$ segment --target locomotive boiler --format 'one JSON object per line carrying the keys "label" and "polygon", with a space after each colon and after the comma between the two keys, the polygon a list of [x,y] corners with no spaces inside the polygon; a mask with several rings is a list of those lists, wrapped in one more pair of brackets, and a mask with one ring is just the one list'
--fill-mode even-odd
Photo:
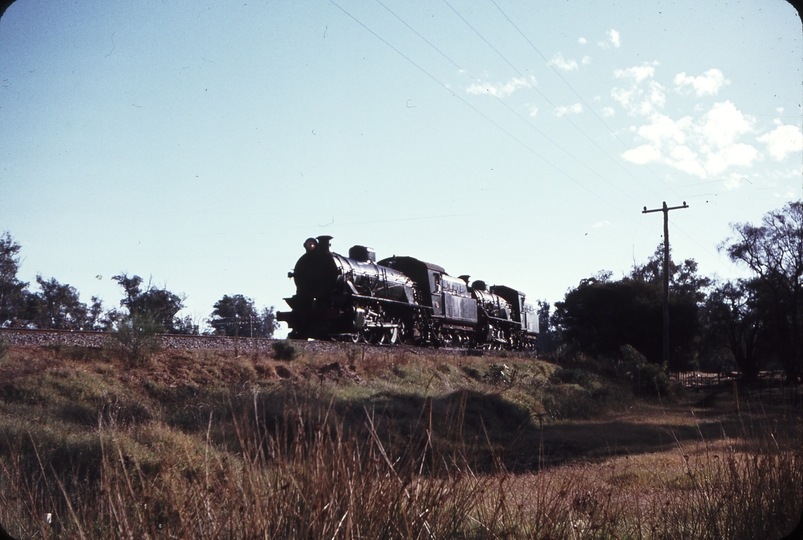
{"label": "locomotive boiler", "polygon": [[321,236],[304,241],[305,253],[299,258],[293,271],[287,275],[295,280],[296,293],[293,297],[285,299],[292,311],[277,313],[277,319],[286,322],[291,329],[290,339],[327,339],[390,343],[402,342],[421,345],[519,349],[534,348],[537,339],[538,323],[534,309],[526,302],[524,293],[505,286],[486,287],[485,282],[477,281],[469,285],[469,276],[452,277],[440,266],[411,257],[394,256],[376,262],[374,249],[358,245],[352,247],[347,258],[331,250],[331,236]]}
{"label": "locomotive boiler", "polygon": [[305,253],[299,258],[294,269],[288,276],[294,279],[297,291],[293,297],[285,299],[292,312],[277,312],[277,320],[287,322],[291,329],[288,338],[340,339],[363,340],[374,343],[397,342],[407,330],[407,326],[418,311],[417,291],[414,282],[402,273],[376,264],[374,250],[363,246],[353,246],[345,257],[331,251],[329,235],[305,240]]}

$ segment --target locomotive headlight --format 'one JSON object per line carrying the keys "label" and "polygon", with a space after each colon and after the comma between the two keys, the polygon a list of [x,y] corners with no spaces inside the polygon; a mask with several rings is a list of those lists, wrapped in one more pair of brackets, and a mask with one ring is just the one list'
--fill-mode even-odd
{"label": "locomotive headlight", "polygon": [[307,253],[308,253],[316,249],[318,245],[318,241],[314,238],[308,238],[304,243],[304,247]]}

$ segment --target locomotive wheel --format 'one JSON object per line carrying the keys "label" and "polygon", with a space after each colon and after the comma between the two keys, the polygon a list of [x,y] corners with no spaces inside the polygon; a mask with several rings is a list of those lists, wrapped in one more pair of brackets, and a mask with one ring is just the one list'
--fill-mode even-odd
{"label": "locomotive wheel", "polygon": [[404,344],[402,343],[407,343],[410,341],[411,333],[407,325],[404,320],[400,319],[396,321],[397,325],[397,332],[398,336],[397,343]]}
{"label": "locomotive wheel", "polygon": [[388,329],[387,334],[387,342],[393,345],[397,344],[400,340],[400,331],[399,327],[395,326]]}
{"label": "locomotive wheel", "polygon": [[367,333],[365,337],[365,341],[371,344],[376,345],[384,343],[384,331],[379,328],[372,328],[367,330]]}

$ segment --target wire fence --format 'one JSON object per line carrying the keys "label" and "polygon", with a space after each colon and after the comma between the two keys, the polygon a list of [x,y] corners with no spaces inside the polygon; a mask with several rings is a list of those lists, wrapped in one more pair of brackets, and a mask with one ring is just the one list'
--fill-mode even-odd
{"label": "wire fence", "polygon": [[686,388],[693,391],[703,393],[710,393],[727,391],[731,393],[737,392],[741,397],[768,405],[776,405],[797,408],[803,407],[803,384],[789,382],[782,370],[774,371],[761,371],[754,381],[745,381],[740,372],[734,371],[729,372],[713,373],[695,371],[674,374],[673,377]]}

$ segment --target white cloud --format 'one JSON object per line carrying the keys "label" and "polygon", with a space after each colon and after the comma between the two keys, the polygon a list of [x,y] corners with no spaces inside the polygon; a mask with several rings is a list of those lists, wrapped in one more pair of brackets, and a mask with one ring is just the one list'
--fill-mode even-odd
{"label": "white cloud", "polygon": [[742,113],[728,100],[714,105],[697,120],[688,116],[675,120],[656,111],[649,115],[649,122],[633,130],[644,143],[621,154],[625,160],[638,164],[661,163],[701,178],[718,175],[733,167],[746,168],[762,158],[754,146],[738,141],[742,136],[753,131],[754,120]]}
{"label": "white cloud", "polygon": [[610,95],[631,115],[638,115],[647,116],[655,112],[655,107],[664,107],[666,99],[663,85],[652,79],[655,71],[654,63],[629,68],[622,70],[615,70],[614,75],[615,77],[631,81],[630,86],[626,88],[613,88]]}
{"label": "white cloud", "polygon": [[682,145],[686,143],[686,135],[683,131],[688,129],[691,121],[690,117],[685,117],[676,122],[667,116],[659,113],[656,113],[651,116],[651,123],[640,127],[637,131],[638,135],[649,141],[657,147],[661,147],[667,144],[678,145]]}
{"label": "white cloud", "polygon": [[611,117],[615,116],[615,110],[611,107],[603,107],[601,110],[602,116],[607,117]]}
{"label": "white cloud", "polygon": [[598,228],[606,227],[611,225],[611,221],[605,220],[593,224],[592,227],[593,228],[597,229]]}
{"label": "white cloud", "polygon": [[617,78],[622,78],[626,79],[630,78],[634,79],[636,83],[640,83],[645,79],[654,77],[655,69],[659,62],[655,61],[651,63],[645,63],[641,66],[636,66],[625,69],[618,69],[614,71],[614,76]]}
{"label": "white cloud", "polygon": [[608,39],[603,41],[598,41],[598,46],[604,49],[610,48],[612,46],[615,48],[619,48],[621,44],[620,39],[620,34],[617,30],[612,29],[606,32]]}
{"label": "white cloud", "polygon": [[687,146],[681,145],[673,148],[669,153],[667,157],[668,164],[680,170],[699,177],[704,178],[707,176],[704,167],[698,162],[698,154],[693,151]]}
{"label": "white cloud", "polygon": [[582,58],[581,63],[584,65],[589,65],[591,62],[591,57],[586,55]]}
{"label": "white cloud", "polygon": [[767,145],[770,155],[775,159],[779,161],[783,159],[790,153],[800,152],[803,148],[803,135],[797,126],[789,125],[781,125],[772,131],[761,136],[757,140]]}
{"label": "white cloud", "polygon": [[539,109],[536,106],[528,105],[528,110],[529,116],[534,117],[537,115]]}
{"label": "white cloud", "polygon": [[726,79],[720,69],[710,69],[703,74],[697,77],[687,76],[685,72],[677,74],[674,79],[674,83],[678,92],[685,92],[689,93],[693,90],[698,97],[706,95],[717,95],[719,90],[722,86],[730,84],[730,80]]}
{"label": "white cloud", "polygon": [[549,62],[550,65],[553,65],[565,71],[578,70],[578,63],[574,60],[566,61],[561,52],[557,52],[552,58]]}
{"label": "white cloud", "polygon": [[563,116],[567,114],[577,114],[581,113],[583,109],[582,104],[578,103],[568,106],[560,106],[556,108],[556,116]]}
{"label": "white cloud", "polygon": [[657,107],[664,107],[666,100],[665,87],[653,79],[658,61],[645,63],[640,66],[635,66],[624,69],[618,69],[614,71],[614,77],[630,82],[629,87],[614,87],[611,92],[611,96],[631,115],[637,115],[648,116],[654,113]]}
{"label": "white cloud", "polygon": [[662,157],[660,150],[655,145],[649,144],[645,144],[630,150],[623,153],[622,156],[625,160],[638,164],[644,164],[652,162],[657,162],[661,161]]}
{"label": "white cloud", "polygon": [[758,158],[758,152],[753,146],[742,143],[738,143],[726,147],[718,151],[714,152],[708,154],[705,164],[705,168],[708,174],[713,175],[719,174],[730,167],[749,167]]}
{"label": "white cloud", "polygon": [[577,42],[583,45],[587,44],[587,40],[583,37],[580,37]]}
{"label": "white cloud", "polygon": [[729,100],[721,103],[717,103],[703,116],[701,124],[697,127],[706,143],[721,148],[733,145],[740,136],[752,130],[753,121],[744,116]]}
{"label": "white cloud", "polygon": [[506,83],[476,83],[466,88],[466,92],[470,94],[487,94],[499,97],[505,97],[511,94],[521,88],[530,88],[536,84],[534,77],[529,81],[524,78],[514,78]]}

